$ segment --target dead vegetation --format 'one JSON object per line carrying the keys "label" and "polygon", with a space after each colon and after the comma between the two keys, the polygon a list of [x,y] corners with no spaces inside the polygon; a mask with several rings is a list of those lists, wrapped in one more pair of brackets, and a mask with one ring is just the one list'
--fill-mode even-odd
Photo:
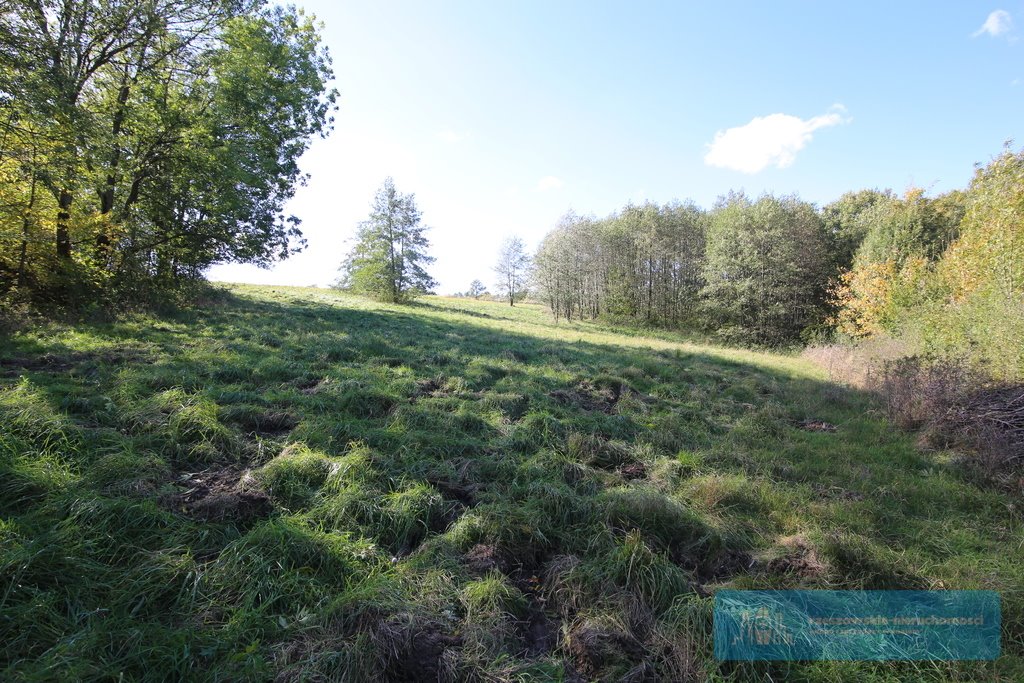
{"label": "dead vegetation", "polygon": [[[810,348],[803,354],[828,370],[831,378],[875,394],[883,404],[887,416],[898,428],[920,432],[919,445],[926,450],[955,449],[971,454],[960,460],[987,480],[1014,488],[1021,488],[1021,464],[1024,459],[1024,385],[993,382],[982,369],[954,359],[930,359],[915,355],[906,355],[906,350],[892,343],[875,342],[861,347],[830,346]],[[800,426],[813,431],[835,431],[832,425],[804,422]]]}

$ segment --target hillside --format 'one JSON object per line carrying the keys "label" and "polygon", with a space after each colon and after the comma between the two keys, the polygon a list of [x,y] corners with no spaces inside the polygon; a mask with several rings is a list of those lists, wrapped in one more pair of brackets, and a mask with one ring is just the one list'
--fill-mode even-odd
{"label": "hillside", "polygon": [[[795,356],[706,346],[664,333],[648,335],[587,323],[554,323],[540,307],[429,297],[412,306],[389,306],[318,289],[224,286],[192,313],[72,326],[50,324],[2,341],[0,365],[0,677],[6,680],[83,679],[476,680],[1024,680],[1024,537],[1019,500],[975,483],[952,452],[926,452],[885,421],[870,397],[828,382],[821,370]],[[710,626],[714,590],[721,588],[943,588],[999,590],[1003,599],[1003,657],[995,663],[816,663],[721,665],[712,658]]]}

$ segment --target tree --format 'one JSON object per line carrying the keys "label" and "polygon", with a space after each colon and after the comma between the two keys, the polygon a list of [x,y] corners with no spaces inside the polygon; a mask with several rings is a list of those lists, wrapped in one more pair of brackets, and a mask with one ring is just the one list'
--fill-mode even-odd
{"label": "tree", "polygon": [[517,296],[521,296],[526,287],[529,275],[531,260],[525,249],[524,241],[516,236],[506,238],[500,249],[498,259],[494,269],[498,276],[498,280],[496,284],[498,291],[507,296],[510,306],[513,306]]}
{"label": "tree", "polygon": [[22,189],[4,188],[2,195],[17,200],[16,219],[20,234],[6,226],[0,236],[0,273],[16,270],[18,282],[48,297],[83,300],[137,298],[140,287],[150,291],[202,276],[204,268],[217,262],[242,261],[265,265],[302,247],[297,219],[283,215],[284,205],[304,179],[296,163],[312,137],[328,131],[335,93],[326,86],[332,76],[329,56],[321,44],[316,22],[293,8],[270,7],[262,0],[154,0],[140,3],[123,0],[13,1],[0,19],[0,174]]}
{"label": "tree", "polygon": [[479,298],[481,296],[486,292],[486,288],[484,284],[478,279],[474,279],[471,283],[468,292],[468,296],[475,298]]}
{"label": "tree", "polygon": [[823,223],[814,207],[794,197],[764,196],[754,202],[741,193],[722,198],[713,212],[708,233],[705,294],[707,321],[725,337],[762,344],[778,344],[796,340],[806,328],[824,321],[826,296],[832,273]]}
{"label": "tree", "polygon": [[429,243],[425,235],[428,228],[421,224],[421,213],[417,208],[413,194],[402,195],[395,187],[393,179],[388,177],[377,192],[373,201],[369,218],[360,224],[355,245],[342,264],[339,286],[348,290],[393,303],[406,302],[419,295],[430,293],[436,282],[423,268],[435,260],[427,254]]}

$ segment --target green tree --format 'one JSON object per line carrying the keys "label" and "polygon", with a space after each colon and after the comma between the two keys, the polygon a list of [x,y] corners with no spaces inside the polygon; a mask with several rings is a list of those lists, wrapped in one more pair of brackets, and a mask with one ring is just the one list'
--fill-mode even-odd
{"label": "green tree", "polygon": [[531,264],[531,258],[526,252],[523,240],[516,236],[506,238],[499,251],[498,260],[494,267],[498,279],[496,284],[498,291],[508,298],[509,303],[512,307],[517,297],[521,297],[527,286]]}
{"label": "green tree", "polygon": [[297,220],[284,216],[283,205],[303,179],[296,162],[312,137],[329,129],[335,93],[326,86],[331,75],[329,56],[320,43],[318,24],[297,10],[269,6],[259,0],[155,0],[147,3],[118,0],[14,0],[0,19],[0,129],[3,182],[19,184],[22,190],[5,189],[2,194],[22,197],[22,236],[0,243],[0,273],[13,267],[20,281],[37,291],[94,300],[133,296],[142,288],[170,287],[184,279],[199,278],[207,266],[222,261],[245,261],[264,265],[302,246]]}
{"label": "green tree", "polygon": [[881,213],[880,207],[887,207],[897,200],[890,190],[881,191],[873,189],[844,193],[839,199],[823,207],[821,214],[825,225],[826,233],[830,240],[830,251],[837,271],[845,271],[852,266],[855,255],[871,229],[873,220]]}
{"label": "green tree", "polygon": [[915,188],[907,191],[903,198],[889,198],[875,203],[860,216],[866,230],[853,262],[857,266],[894,261],[899,268],[909,258],[922,257],[930,261],[936,261],[945,249],[956,239],[965,210],[963,192],[955,191],[933,199],[925,196],[923,190]]}
{"label": "green tree", "polygon": [[823,322],[825,301],[831,274],[830,262],[823,224],[814,207],[792,196],[777,198],[766,194],[754,202],[742,194],[731,194],[720,200],[712,214],[708,235],[705,290],[707,323],[727,338],[762,344],[779,344],[796,340],[806,328]]}
{"label": "green tree", "polygon": [[393,179],[388,177],[377,192],[373,201],[369,218],[359,225],[356,243],[342,264],[339,286],[351,291],[394,303],[406,302],[417,296],[429,293],[436,285],[435,281],[424,268],[435,260],[427,252],[429,244],[425,234],[428,228],[421,223],[421,213],[417,207],[413,194],[401,194],[395,187]]}
{"label": "green tree", "polygon": [[478,298],[486,292],[486,286],[478,279],[474,279],[469,286],[468,295],[473,298]]}

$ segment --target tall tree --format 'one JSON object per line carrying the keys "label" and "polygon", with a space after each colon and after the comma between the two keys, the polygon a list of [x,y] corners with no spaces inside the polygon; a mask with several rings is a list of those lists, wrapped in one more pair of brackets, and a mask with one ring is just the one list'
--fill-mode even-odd
{"label": "tall tree", "polygon": [[433,262],[434,258],[427,253],[429,242],[425,234],[428,228],[421,223],[422,214],[417,207],[414,194],[401,194],[395,187],[393,179],[388,177],[374,197],[369,218],[359,225],[356,243],[342,264],[339,286],[351,291],[394,303],[405,302],[419,295],[430,293],[437,283],[425,270],[425,266]]}
{"label": "tall tree", "polygon": [[471,283],[468,291],[468,295],[474,298],[478,298],[486,292],[486,288],[484,284],[478,279],[474,279]]}
{"label": "tall tree", "polygon": [[796,340],[807,327],[823,320],[826,296],[831,274],[831,264],[822,220],[812,206],[793,197],[778,198],[766,195],[753,202],[743,194],[731,194],[721,199],[713,212],[708,235],[705,296],[707,321],[726,338],[763,344],[778,344]]}
{"label": "tall tree", "polygon": [[494,267],[498,280],[496,284],[498,291],[507,296],[510,306],[514,306],[517,296],[521,296],[527,285],[531,264],[531,258],[526,252],[523,240],[516,236],[511,236],[504,241],[499,251],[498,260]]}
{"label": "tall tree", "polygon": [[3,194],[23,197],[19,211],[27,238],[0,243],[0,271],[16,268],[19,281],[81,299],[135,295],[141,287],[168,287],[183,279],[201,276],[204,268],[216,262],[241,261],[266,264],[302,246],[297,220],[283,215],[284,204],[304,178],[295,163],[313,136],[327,132],[335,93],[326,86],[332,75],[329,56],[321,44],[316,22],[294,9],[268,6],[263,0],[12,0],[0,19],[0,162],[8,179],[25,189]]}

